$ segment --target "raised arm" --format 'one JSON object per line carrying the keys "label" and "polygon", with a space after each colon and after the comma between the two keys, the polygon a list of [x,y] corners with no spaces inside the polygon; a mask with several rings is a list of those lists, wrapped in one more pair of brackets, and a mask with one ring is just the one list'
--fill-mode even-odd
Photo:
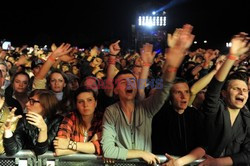
{"label": "raised arm", "polygon": [[188,50],[192,43],[194,39],[194,35],[192,34],[191,33],[193,28],[191,25],[187,24],[186,23],[183,27],[183,28],[176,29],[172,36],[171,34],[168,34],[168,42],[169,48],[167,52],[165,54],[166,59],[165,63],[163,67],[163,79],[168,82],[172,82],[175,79],[176,73],[183,60],[185,56],[186,51]]}
{"label": "raised arm", "polygon": [[193,26],[186,24],[181,29],[177,29],[174,33],[173,36],[169,35],[168,37],[170,42],[169,41],[170,48],[169,48],[167,53],[166,54],[166,60],[164,65],[165,67],[162,78],[163,87],[157,89],[157,91],[152,95],[144,100],[143,101],[142,103],[145,109],[146,110],[152,115],[156,114],[160,109],[169,95],[169,92],[172,84],[171,84],[175,79],[177,71],[179,67],[184,59],[185,55],[185,53],[192,43],[195,36],[191,34]]}
{"label": "raised arm", "polygon": [[114,78],[116,74],[115,70],[116,66],[115,68],[116,62],[116,55],[120,52],[120,48],[119,44],[120,40],[119,40],[114,43],[113,43],[109,46],[110,52],[110,56],[108,62],[107,76],[106,80],[106,84],[105,88],[106,87],[104,91],[107,96],[112,97],[113,95],[113,78]]}
{"label": "raised arm", "polygon": [[191,92],[191,94],[189,102],[189,106],[191,106],[195,98],[197,93],[207,86],[214,76],[224,62],[225,61],[221,61],[216,64],[216,68],[214,69],[206,75],[197,81],[193,84],[190,90]]}
{"label": "raised arm", "polygon": [[157,52],[153,52],[153,45],[148,43],[144,44],[142,49],[140,50],[141,54],[142,62],[143,60],[142,70],[140,74],[140,77],[138,81],[138,96],[139,100],[143,100],[145,97],[145,91],[144,91],[146,86],[144,85],[146,85],[149,73],[150,66],[152,65],[154,57],[155,57],[156,53]]}
{"label": "raised arm", "polygon": [[65,57],[64,56],[70,52],[72,48],[70,48],[70,44],[67,44],[63,43],[50,54],[46,62],[44,63],[39,72],[35,78],[38,79],[44,79],[49,71],[50,69],[59,57],[62,60],[66,60],[73,59],[70,57],[68,57],[68,59]]}
{"label": "raised arm", "polygon": [[249,44],[247,44],[248,40],[247,38],[247,34],[245,33],[241,33],[238,35],[234,36],[232,40],[231,39],[232,46],[230,49],[229,55],[228,55],[227,59],[220,69],[216,74],[215,77],[218,81],[223,82],[226,78],[236,60],[239,59],[240,56],[245,53],[249,50]]}

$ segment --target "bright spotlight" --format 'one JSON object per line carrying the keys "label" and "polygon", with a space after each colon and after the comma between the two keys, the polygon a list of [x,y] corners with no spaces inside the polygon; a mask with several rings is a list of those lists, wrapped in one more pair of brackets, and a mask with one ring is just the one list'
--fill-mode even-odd
{"label": "bright spotlight", "polygon": [[152,15],[155,15],[157,13],[154,11],[153,10]]}
{"label": "bright spotlight", "polygon": [[204,43],[207,43],[207,40],[204,40]]}
{"label": "bright spotlight", "polygon": [[226,47],[231,47],[232,45],[232,43],[231,42],[227,42],[226,45]]}
{"label": "bright spotlight", "polygon": [[139,16],[138,19],[138,25],[141,26],[150,26],[148,27],[157,26],[166,26],[166,16]]}
{"label": "bright spotlight", "polygon": [[194,41],[194,44],[197,44],[197,41]]}

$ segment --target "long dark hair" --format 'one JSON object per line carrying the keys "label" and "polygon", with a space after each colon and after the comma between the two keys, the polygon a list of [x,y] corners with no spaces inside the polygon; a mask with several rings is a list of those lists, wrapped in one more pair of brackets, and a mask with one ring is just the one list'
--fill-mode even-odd
{"label": "long dark hair", "polygon": [[[92,93],[92,94],[96,102],[97,100],[97,96],[95,92],[91,89],[83,87],[79,87],[76,91],[74,99],[75,109],[76,116],[78,117],[76,123],[76,127],[78,130],[78,132],[82,134],[83,135],[84,135],[83,131],[84,125],[83,127],[84,122],[83,121],[82,116],[79,112],[76,107],[77,98],[79,94],[86,92]],[[96,113],[96,110],[95,111]]]}

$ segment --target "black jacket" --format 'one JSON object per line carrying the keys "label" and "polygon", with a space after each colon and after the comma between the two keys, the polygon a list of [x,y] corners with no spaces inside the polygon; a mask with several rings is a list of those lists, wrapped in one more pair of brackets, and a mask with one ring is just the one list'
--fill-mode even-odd
{"label": "black jacket", "polygon": [[53,118],[53,120],[44,119],[48,127],[48,138],[45,142],[39,143],[37,141],[39,132],[38,128],[28,123],[25,116],[20,119],[17,125],[17,127],[12,137],[8,138],[3,138],[3,142],[6,154],[7,155],[13,155],[15,154],[22,149],[25,149],[34,150],[35,154],[39,155],[43,154],[49,150],[53,151],[53,141],[57,133],[59,126],[60,125],[63,118],[62,116],[58,115],[57,116]]}
{"label": "black jacket", "polygon": [[227,156],[231,157],[234,165],[250,165],[250,114],[249,110],[245,107],[241,109],[239,114],[234,123],[232,127],[231,125],[230,116],[225,103],[220,99],[220,95],[221,89],[223,85],[223,82],[220,82],[214,78],[209,85],[206,95],[203,107],[205,115],[205,121],[207,149],[206,149],[208,154],[214,157]]}
{"label": "black jacket", "polygon": [[204,129],[203,121],[204,117],[202,113],[194,108],[190,107],[186,108],[183,114],[179,114],[174,110],[172,105],[169,105],[167,101],[159,112],[154,116],[152,124],[152,150],[154,154],[160,154],[162,155],[166,153],[177,156],[182,156],[188,154],[192,150],[197,147],[203,145],[203,135],[202,133]]}
{"label": "black jacket", "polygon": [[13,107],[12,108],[16,107],[18,109],[15,111],[15,115],[21,115],[23,114],[23,110],[21,105],[17,99],[16,101],[15,97],[14,99],[12,95],[13,95],[13,90],[12,85],[11,85],[7,87],[5,91],[5,101],[9,107]]}

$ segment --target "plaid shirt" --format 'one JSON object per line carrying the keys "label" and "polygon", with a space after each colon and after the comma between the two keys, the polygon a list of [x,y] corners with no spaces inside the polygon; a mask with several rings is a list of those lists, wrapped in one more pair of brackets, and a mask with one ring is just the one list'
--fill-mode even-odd
{"label": "plaid shirt", "polygon": [[[70,138],[70,140],[78,142],[84,142],[85,138],[80,132],[78,132],[76,125],[78,118],[75,112],[72,112],[65,116],[59,128],[59,130],[57,136],[63,138]],[[91,127],[88,131],[88,137],[86,140],[91,140],[92,143],[94,144],[96,151],[96,152],[99,156],[101,153],[101,147],[100,143],[102,132],[102,120],[103,114],[99,112],[95,112],[94,117],[91,123]],[[92,138],[96,133],[98,137],[98,140],[92,140]]]}

